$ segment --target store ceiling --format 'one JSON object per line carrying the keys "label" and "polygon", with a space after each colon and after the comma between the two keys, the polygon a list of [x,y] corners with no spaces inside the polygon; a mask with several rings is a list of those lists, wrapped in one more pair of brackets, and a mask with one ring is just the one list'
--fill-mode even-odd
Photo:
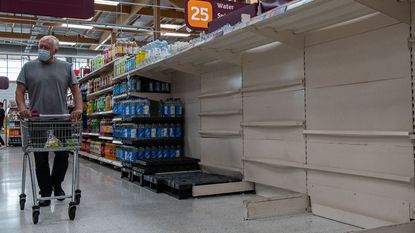
{"label": "store ceiling", "polygon": [[[153,0],[125,0],[115,1],[111,0],[105,1],[95,0],[95,15],[91,19],[85,20],[56,18],[52,17],[42,17],[30,15],[20,15],[5,13],[0,13],[0,46],[6,46],[19,48],[20,52],[30,53],[35,50],[39,39],[44,35],[52,34],[59,38],[61,42],[67,42],[60,46],[80,50],[87,50],[98,51],[103,49],[111,43],[111,39],[116,38],[126,38],[130,40],[135,40],[138,44],[143,44],[153,39],[154,26],[153,19]],[[161,24],[184,25],[179,29],[161,29],[162,34],[161,38],[169,41],[184,40],[180,37],[169,37],[163,36],[163,32],[175,32],[188,33],[184,24],[184,0],[160,0]],[[86,27],[84,28],[73,28],[79,25]],[[117,6],[110,4],[119,2]]]}

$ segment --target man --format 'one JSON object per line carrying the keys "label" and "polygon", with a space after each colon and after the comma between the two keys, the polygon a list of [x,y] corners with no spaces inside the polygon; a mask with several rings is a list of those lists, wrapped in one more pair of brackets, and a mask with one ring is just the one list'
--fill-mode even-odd
{"label": "man", "polygon": [[[3,103],[0,102],[0,130],[1,132],[4,123],[5,115],[5,111],[3,107]],[[0,134],[0,139],[1,147],[2,149],[5,145],[5,144],[2,137],[1,136]]]}
{"label": "man", "polygon": [[[45,36],[39,40],[38,53],[38,59],[28,62],[23,66],[17,79],[16,100],[19,110],[19,115],[24,118],[30,118],[32,112],[36,112],[40,114],[64,114],[68,113],[66,101],[67,93],[69,87],[74,97],[75,107],[71,115],[72,119],[79,119],[82,113],[82,100],[78,82],[75,77],[72,70],[71,64],[54,58],[59,48],[59,42],[57,38],[53,36]],[[63,181],[68,167],[68,152],[55,152],[55,156],[52,173],[50,171],[47,152],[42,152],[38,153],[34,153],[36,168],[36,174],[40,190],[41,197],[50,197],[53,191],[55,196],[63,196],[66,194],[60,186]],[[30,109],[26,108],[24,97],[26,91],[29,93]],[[39,206],[46,206],[50,205],[50,200],[39,201]]]}

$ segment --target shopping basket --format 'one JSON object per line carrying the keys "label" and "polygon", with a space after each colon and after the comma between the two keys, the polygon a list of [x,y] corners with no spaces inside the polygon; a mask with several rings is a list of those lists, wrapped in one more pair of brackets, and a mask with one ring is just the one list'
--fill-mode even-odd
{"label": "shopping basket", "polygon": [[[27,164],[29,168],[32,188],[33,201],[32,214],[33,223],[37,224],[39,219],[40,211],[39,200],[66,199],[72,199],[69,204],[68,213],[70,220],[75,219],[76,210],[76,206],[80,204],[81,192],[79,188],[79,162],[78,153],[82,139],[81,136],[82,125],[80,121],[72,122],[69,114],[64,114],[62,115],[42,115],[33,118],[20,120],[21,129],[22,147],[24,154],[23,160],[22,181],[22,192],[20,195],[20,209],[24,210],[26,201],[25,188],[26,168]],[[37,194],[34,170],[32,163],[31,152],[55,152],[58,151],[64,151],[73,152],[74,157],[73,161],[72,178],[72,186],[71,195],[50,197],[38,197]]]}

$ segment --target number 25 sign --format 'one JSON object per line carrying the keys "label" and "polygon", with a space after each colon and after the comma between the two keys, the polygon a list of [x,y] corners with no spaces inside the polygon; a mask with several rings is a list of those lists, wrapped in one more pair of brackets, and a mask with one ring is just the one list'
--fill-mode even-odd
{"label": "number 25 sign", "polygon": [[188,27],[194,30],[204,30],[208,28],[208,23],[213,20],[213,6],[211,2],[206,1],[192,0],[188,0],[185,8],[186,14],[186,22]]}
{"label": "number 25 sign", "polygon": [[194,30],[204,30],[208,29],[209,22],[215,19],[223,16],[233,11],[248,5],[249,4],[242,3],[230,2],[226,0],[187,0],[185,10],[186,19],[186,23],[188,27]]}

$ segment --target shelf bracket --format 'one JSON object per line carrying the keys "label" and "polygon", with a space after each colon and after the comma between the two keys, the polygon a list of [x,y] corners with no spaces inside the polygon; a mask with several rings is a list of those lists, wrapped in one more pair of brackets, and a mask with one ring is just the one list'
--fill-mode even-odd
{"label": "shelf bracket", "polygon": [[274,28],[270,27],[259,28],[254,26],[248,26],[247,29],[248,31],[257,35],[277,41],[292,47],[294,48],[303,49],[304,45],[305,39],[303,34],[294,34],[293,32],[285,30],[283,31],[276,31]]}
{"label": "shelf bracket", "polygon": [[204,55],[217,59],[221,60],[226,63],[237,65],[241,65],[242,63],[242,55],[239,53],[234,53],[230,51],[224,50],[219,51],[215,49],[211,48],[204,48],[206,49],[201,48],[200,50]]}
{"label": "shelf bracket", "polygon": [[381,1],[377,0],[354,0],[357,2],[367,7],[384,14],[401,22],[409,25],[410,23],[410,6],[408,1],[396,0],[385,0]]}
{"label": "shelf bracket", "polygon": [[200,75],[201,71],[199,70],[201,69],[196,66],[192,65],[188,65],[177,63],[171,63],[163,62],[162,64],[166,67],[179,71],[190,74],[196,75]]}

